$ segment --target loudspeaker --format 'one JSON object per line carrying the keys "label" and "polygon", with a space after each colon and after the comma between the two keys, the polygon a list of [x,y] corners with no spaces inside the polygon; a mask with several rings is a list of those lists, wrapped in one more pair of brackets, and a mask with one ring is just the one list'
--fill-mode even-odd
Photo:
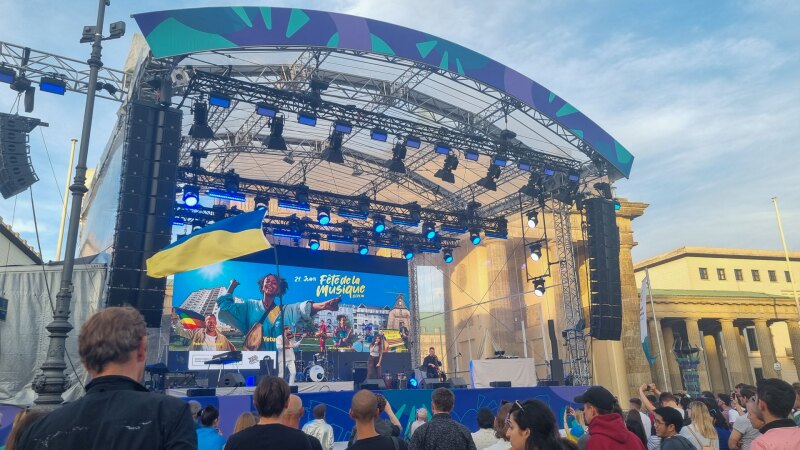
{"label": "loudspeaker", "polygon": [[41,123],[38,119],[0,113],[0,194],[3,198],[7,199],[22,192],[38,181],[29,156],[28,133]]}
{"label": "loudspeaker", "polygon": [[557,383],[563,383],[564,379],[564,369],[562,360],[558,359],[550,360],[550,376],[551,380]]}
{"label": "loudspeaker", "polygon": [[548,320],[547,322],[549,338],[550,342],[552,359],[556,360],[559,359],[559,348],[556,334],[555,329],[555,325],[553,320]]}
{"label": "loudspeaker", "polygon": [[556,380],[541,380],[537,382],[537,386],[560,386],[561,384],[562,383]]}
{"label": "loudspeaker", "polygon": [[601,198],[594,198],[585,201],[590,275],[591,306],[590,321],[590,335],[599,340],[620,340],[622,327],[622,308],[619,253],[620,249],[619,232],[616,222],[616,214],[613,200]]}
{"label": "loudspeaker", "polygon": [[453,388],[467,388],[467,384],[465,380],[463,378],[459,377],[454,377],[449,379],[450,382]]}
{"label": "loudspeaker", "polygon": [[352,380],[354,381],[354,385],[357,386],[361,385],[367,377],[367,367],[355,367],[355,362],[353,362],[354,367],[352,371]]}
{"label": "loudspeaker", "polygon": [[449,388],[452,386],[451,385],[450,381],[441,381],[438,379],[426,379],[426,382],[424,388],[427,389]]}
{"label": "loudspeaker", "polygon": [[216,395],[216,388],[194,388],[192,389],[187,389],[187,397],[212,397]]}
{"label": "loudspeaker", "polygon": [[366,379],[361,385],[360,389],[379,390],[385,390],[386,386],[383,379]]}
{"label": "loudspeaker", "polygon": [[220,382],[219,386],[229,387],[233,387],[244,386],[244,377],[239,373],[234,372],[232,373],[228,373],[223,376]]}
{"label": "loudspeaker", "polygon": [[493,387],[512,387],[512,385],[510,381],[492,381],[494,382],[490,382],[490,386]]}

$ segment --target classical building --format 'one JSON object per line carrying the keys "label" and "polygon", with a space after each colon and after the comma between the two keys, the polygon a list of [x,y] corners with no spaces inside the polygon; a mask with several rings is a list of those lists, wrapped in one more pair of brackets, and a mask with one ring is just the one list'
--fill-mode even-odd
{"label": "classical building", "polygon": [[[793,296],[791,281],[800,276],[800,253],[791,253],[789,269],[782,251],[688,247],[684,247],[643,261],[635,266],[636,285],[640,286],[647,273],[650,284],[653,302],[648,307],[650,337],[656,362],[652,367],[653,376],[659,384],[677,391],[685,387],[684,370],[675,358],[682,348],[698,348],[698,370],[700,389],[716,392],[729,392],[732,386],[740,382],[752,383],[761,378],[778,377],[790,382],[797,381],[800,370],[800,312]],[[662,354],[666,370],[662,369]]]}

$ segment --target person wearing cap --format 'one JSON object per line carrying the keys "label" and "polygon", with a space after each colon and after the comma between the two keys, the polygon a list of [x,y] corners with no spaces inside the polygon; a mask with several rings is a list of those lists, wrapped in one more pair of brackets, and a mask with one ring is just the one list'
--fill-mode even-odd
{"label": "person wearing cap", "polygon": [[643,443],[636,435],[628,430],[621,415],[614,410],[619,408],[616,398],[607,390],[600,386],[592,386],[581,395],[575,397],[574,402],[584,404],[584,416],[589,426],[589,436],[586,446],[586,450],[614,450],[622,448],[633,450],[645,450]]}

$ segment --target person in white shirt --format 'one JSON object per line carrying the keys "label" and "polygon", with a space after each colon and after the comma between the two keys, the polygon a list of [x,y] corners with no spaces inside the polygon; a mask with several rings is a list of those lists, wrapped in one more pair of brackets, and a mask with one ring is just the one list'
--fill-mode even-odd
{"label": "person in white shirt", "polygon": [[629,400],[629,409],[638,411],[640,415],[647,439],[651,438],[652,432],[652,422],[647,414],[642,411],[642,401],[638,398],[634,397]]}
{"label": "person in white shirt", "polygon": [[478,410],[477,419],[479,430],[471,434],[477,450],[483,450],[493,445],[499,441],[495,434],[494,426],[495,418],[493,413],[489,408],[483,407]]}
{"label": "person in white shirt", "polygon": [[296,385],[296,371],[295,360],[296,360],[294,348],[300,346],[300,340],[294,341],[294,337],[289,326],[284,326],[283,334],[276,338],[277,357],[278,373],[278,377],[283,378],[284,376],[284,357],[282,353],[285,353],[285,364],[289,371],[289,385]]}
{"label": "person in white shirt", "polygon": [[325,421],[326,408],[326,404],[319,404],[313,408],[314,420],[307,423],[303,426],[302,431],[307,434],[316,437],[321,443],[323,450],[333,450],[334,438],[332,426]]}
{"label": "person in white shirt", "polygon": [[720,393],[716,395],[717,404],[730,425],[732,425],[740,416],[736,409],[732,408],[732,400],[729,395]]}
{"label": "person in white shirt", "polygon": [[484,450],[511,450],[511,444],[506,435],[509,427],[506,422],[513,403],[506,403],[498,409],[497,415],[495,419],[495,436],[498,437],[498,441],[493,445]]}
{"label": "person in white shirt", "polygon": [[418,427],[427,422],[428,416],[428,411],[424,408],[419,408],[416,412],[416,419],[411,425],[409,435],[408,437],[411,438]]}

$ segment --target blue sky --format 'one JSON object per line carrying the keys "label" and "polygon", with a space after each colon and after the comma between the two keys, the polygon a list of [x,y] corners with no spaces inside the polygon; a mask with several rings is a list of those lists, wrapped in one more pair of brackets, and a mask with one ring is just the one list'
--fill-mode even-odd
{"label": "blue sky", "polygon": [[[777,249],[781,248],[771,197],[778,196],[790,250],[800,250],[800,125],[800,2],[788,0],[695,2],[691,1],[501,1],[489,7],[487,2],[446,0],[393,2],[343,0],[335,1],[276,1],[270,5],[314,8],[359,15],[415,28],[462,44],[518,70],[567,99],[612,134],[637,156],[630,179],[617,182],[617,195],[650,204],[644,216],[635,221],[635,261],[685,245]],[[37,93],[35,115],[51,125],[31,134],[32,159],[40,181],[33,187],[44,259],[54,258],[70,138],[79,137],[85,97],[70,92],[63,97]],[[82,25],[94,24],[96,2],[86,0],[69,4],[40,0],[6,2],[0,22],[0,40],[83,60],[88,57],[90,47],[78,43]],[[164,1],[124,2],[115,0],[107,10],[106,23],[125,19],[129,33],[124,39],[104,42],[103,58],[107,67],[122,68],[135,25],[129,14],[166,8]],[[8,200],[0,200],[0,215],[35,246],[30,197],[27,192]],[[98,99],[90,148],[89,166],[96,164],[115,121],[116,103]],[[218,1],[169,1],[169,8],[255,3]],[[0,85],[0,111],[11,112],[15,93]]]}

